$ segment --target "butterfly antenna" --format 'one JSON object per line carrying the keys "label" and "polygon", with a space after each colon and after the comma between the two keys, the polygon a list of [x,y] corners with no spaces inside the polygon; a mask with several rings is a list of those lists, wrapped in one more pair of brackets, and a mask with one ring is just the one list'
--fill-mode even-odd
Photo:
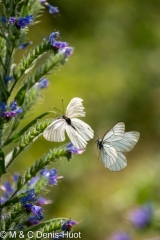
{"label": "butterfly antenna", "polygon": [[62,97],[62,103],[63,115],[64,113],[64,99]]}
{"label": "butterfly antenna", "polygon": [[63,115],[63,112],[53,106],[52,107],[52,108],[62,113]]}
{"label": "butterfly antenna", "polygon": [[99,140],[100,136],[99,138],[100,134],[99,133],[100,129],[98,132],[98,136],[95,132],[95,135]]}

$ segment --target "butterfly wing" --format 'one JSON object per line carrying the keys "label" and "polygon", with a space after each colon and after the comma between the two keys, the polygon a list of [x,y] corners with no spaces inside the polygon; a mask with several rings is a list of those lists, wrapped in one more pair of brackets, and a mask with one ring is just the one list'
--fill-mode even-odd
{"label": "butterfly wing", "polygon": [[81,136],[72,126],[68,125],[66,125],[66,131],[68,135],[68,136],[70,139],[73,145],[78,149],[84,149],[86,147],[87,143],[85,139],[81,137]]}
{"label": "butterfly wing", "polygon": [[103,162],[105,167],[109,168],[113,165],[114,165],[117,159],[117,154],[116,150],[111,146],[106,144],[104,145],[100,148],[100,153],[102,161]]}
{"label": "butterfly wing", "polygon": [[75,129],[82,138],[86,140],[84,141],[88,141],[94,137],[94,132],[90,126],[83,121],[81,120],[76,118],[72,118],[72,124]]}
{"label": "butterfly wing", "polygon": [[102,139],[103,143],[107,142],[110,143],[113,141],[117,141],[123,138],[125,129],[125,126],[123,122],[121,122],[117,124],[111,129],[106,133]]}
{"label": "butterfly wing", "polygon": [[78,97],[74,98],[73,98],[68,105],[66,111],[66,116],[69,118],[80,117],[84,117],[85,115],[84,108],[82,104],[82,101],[84,101],[80,98],[76,98]]}
{"label": "butterfly wing", "polygon": [[87,124],[81,120],[80,120],[76,118],[72,118],[71,123],[73,124],[71,125],[66,125],[66,131],[71,141],[75,147],[79,149],[87,147],[86,146],[88,141],[93,138],[94,134],[94,133],[91,127]]}
{"label": "butterfly wing", "polygon": [[138,132],[126,132],[123,137],[122,139],[116,141],[112,141],[112,145],[117,151],[126,152],[131,151],[134,147],[138,141],[140,136],[140,133]]}
{"label": "butterfly wing", "polygon": [[53,121],[45,130],[43,133],[44,138],[49,141],[57,142],[61,142],[65,140],[65,131],[66,121],[63,119],[58,119],[54,121]]}
{"label": "butterfly wing", "polygon": [[127,162],[126,158],[121,152],[117,152],[117,157],[116,161],[112,166],[108,167],[110,169],[108,170],[115,171],[119,171],[123,169],[127,166]]}
{"label": "butterfly wing", "polygon": [[86,146],[88,141],[93,138],[94,134],[93,130],[92,129],[89,125],[82,121],[74,117],[84,117],[85,115],[84,108],[82,104],[82,101],[84,101],[80,98],[73,98],[67,107],[66,112],[66,116],[71,119],[71,125],[67,124],[66,127],[66,131],[71,141],[75,147],[79,149],[87,147]]}
{"label": "butterfly wing", "polygon": [[[124,123],[121,122],[117,124],[110,130],[105,134],[102,140],[103,149],[106,149],[107,147],[108,151],[104,152],[102,156],[102,160],[107,167],[112,171],[119,171],[123,169],[127,166],[127,162],[126,157],[120,152],[127,152],[133,149],[137,142],[138,142],[140,134],[138,133],[140,132],[123,132],[125,131],[125,127]],[[105,164],[104,159],[106,159],[110,153],[110,149],[109,148],[108,150],[108,146],[112,147],[116,152],[117,153],[117,157],[115,154],[114,159],[115,161],[113,165],[108,166]]]}

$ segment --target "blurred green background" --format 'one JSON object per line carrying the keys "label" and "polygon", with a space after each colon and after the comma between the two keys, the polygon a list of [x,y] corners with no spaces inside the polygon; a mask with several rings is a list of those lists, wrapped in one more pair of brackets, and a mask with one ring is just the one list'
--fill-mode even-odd
{"label": "blurred green background", "polygon": [[[82,233],[82,239],[107,240],[113,231],[121,230],[128,231],[134,239],[144,239],[160,235],[152,228],[146,231],[136,232],[131,226],[127,218],[128,210],[133,207],[146,201],[152,201],[156,209],[160,198],[160,180],[159,176],[160,164],[160,103],[159,99],[160,91],[160,1],[130,0],[91,0],[75,0],[56,0],[49,3],[59,7],[60,14],[56,16],[50,15],[47,8],[38,25],[30,27],[29,35],[27,40],[32,41],[35,45],[39,43],[53,31],[60,31],[61,40],[67,42],[74,47],[74,54],[69,58],[69,62],[62,68],[58,69],[48,76],[50,84],[48,89],[43,90],[44,99],[35,105],[31,114],[23,121],[23,125],[46,110],[51,110],[53,105],[61,110],[61,100],[63,96],[65,108],[73,97],[83,98],[86,111],[85,121],[95,130],[95,138],[90,141],[84,154],[74,157],[69,163],[63,160],[55,164],[59,174],[65,177],[56,185],[46,197],[53,199],[53,204],[45,207],[45,220],[56,217],[67,217],[81,222],[73,231]],[[98,152],[95,142],[100,131],[100,137],[109,129],[122,120],[126,126],[126,131],[139,131],[141,135],[140,140],[134,150],[127,154],[128,164],[127,168],[122,171],[114,173],[105,168],[98,156]],[[43,154],[59,144],[47,142],[42,136],[35,144],[14,162],[11,174],[16,171],[21,173]],[[34,45],[30,45],[26,51],[18,50],[16,57],[17,62]],[[49,117],[54,118],[51,114]]]}

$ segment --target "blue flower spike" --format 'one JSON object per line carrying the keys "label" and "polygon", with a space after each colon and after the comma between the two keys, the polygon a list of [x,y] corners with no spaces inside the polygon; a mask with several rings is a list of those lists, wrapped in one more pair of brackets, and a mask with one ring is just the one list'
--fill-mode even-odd
{"label": "blue flower spike", "polygon": [[27,203],[35,202],[37,199],[36,194],[34,189],[29,189],[31,190],[27,190],[24,196],[22,196],[19,200],[23,205]]}
{"label": "blue flower spike", "polygon": [[129,237],[128,233],[124,232],[117,232],[113,233],[113,234],[110,238],[110,240],[131,240],[130,235]]}
{"label": "blue flower spike", "polygon": [[9,23],[11,23],[15,25],[18,29],[23,29],[27,26],[32,22],[33,22],[33,16],[32,15],[28,15],[27,13],[26,17],[21,17],[17,19],[14,17],[10,17],[9,19]]}
{"label": "blue flower spike", "polygon": [[78,222],[70,219],[66,221],[62,224],[62,230],[65,231],[71,231],[72,230],[72,226],[79,224],[78,223]]}
{"label": "blue flower spike", "polygon": [[150,204],[145,204],[140,207],[133,210],[131,212],[129,216],[129,218],[132,224],[136,227],[140,229],[146,228],[151,222],[152,220],[153,214],[153,210]]}
{"label": "blue flower spike", "polygon": [[25,43],[21,44],[18,48],[23,50],[26,49],[27,46],[32,44],[33,42],[30,41],[30,42]]}
{"label": "blue flower spike", "polygon": [[49,80],[47,78],[44,78],[40,79],[38,83],[35,84],[38,85],[40,89],[42,89],[47,88],[49,84]]}

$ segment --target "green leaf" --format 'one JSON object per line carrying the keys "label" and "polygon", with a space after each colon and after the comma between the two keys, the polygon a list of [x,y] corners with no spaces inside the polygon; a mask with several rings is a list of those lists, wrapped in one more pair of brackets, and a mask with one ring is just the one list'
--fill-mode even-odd
{"label": "green leaf", "polygon": [[24,84],[22,88],[21,86],[21,89],[20,89],[15,97],[15,101],[16,100],[18,105],[21,106],[23,104],[26,92],[27,86],[27,84]]}
{"label": "green leaf", "polygon": [[[19,64],[14,70],[13,68],[13,73],[14,83],[10,91],[10,93],[11,93],[19,79],[26,73],[30,71],[34,66],[39,59],[45,54],[50,51],[52,56],[55,54],[56,54],[57,50],[56,50],[47,42],[42,42],[41,44],[32,49],[32,50],[28,55],[28,56],[23,58]],[[16,99],[19,105],[21,105],[19,101],[23,102],[25,92],[24,91],[27,87],[28,89],[28,84],[24,84],[24,85],[19,91],[15,99]]]}
{"label": "green leaf", "polygon": [[48,114],[53,113],[55,112],[52,111],[48,111],[40,115],[33,120],[22,129],[17,133],[5,142],[4,142],[3,146],[7,146],[9,143],[13,143],[18,141],[23,134],[31,127],[36,123],[38,122],[36,121],[42,118]]}
{"label": "green leaf", "polygon": [[52,219],[48,221],[43,222],[37,225],[31,227],[23,231],[24,234],[26,234],[30,231],[34,232],[35,231],[40,230],[44,233],[50,232],[53,231],[61,230],[62,225],[63,221],[65,221],[69,219],[67,218],[56,218]]}
{"label": "green leaf", "polygon": [[[52,163],[54,163],[58,160],[65,158],[69,161],[71,158],[71,153],[67,150],[66,145],[65,145],[58,148],[55,148],[51,150],[46,154],[39,159],[29,168],[25,171],[22,177],[21,176],[18,178],[16,191],[14,193],[11,197],[12,198],[16,195],[19,190],[29,181],[42,169],[48,165]],[[17,147],[7,155],[5,159],[5,163],[7,167],[12,163],[14,159],[20,152],[19,147]],[[6,201],[5,203],[2,207],[6,205],[7,203]]]}
{"label": "green leaf", "polygon": [[26,149],[37,140],[37,139],[43,132],[52,122],[53,120],[51,119],[49,119],[41,122],[37,122],[35,126],[36,127],[31,127],[24,132],[22,136],[21,136],[18,144],[11,152],[6,155],[5,160],[5,165],[7,169],[8,167],[20,153]]}
{"label": "green leaf", "polygon": [[5,164],[4,155],[4,153],[1,147],[0,150],[0,177],[4,174],[6,173]]}

